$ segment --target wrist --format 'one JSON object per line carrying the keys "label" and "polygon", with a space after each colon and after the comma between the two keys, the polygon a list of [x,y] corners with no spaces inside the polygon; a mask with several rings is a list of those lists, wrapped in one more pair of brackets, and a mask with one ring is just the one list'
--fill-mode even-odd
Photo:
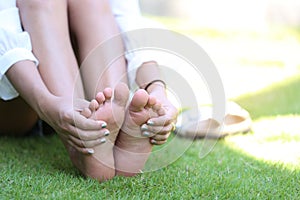
{"label": "wrist", "polygon": [[147,92],[151,92],[153,90],[161,90],[165,91],[166,87],[166,83],[164,81],[159,79],[154,79],[156,80],[151,81],[144,86],[140,87],[146,90]]}
{"label": "wrist", "polygon": [[165,85],[158,83],[154,83],[156,84],[153,84],[146,89],[146,90],[149,94],[153,93],[162,94],[166,94],[166,90]]}
{"label": "wrist", "polygon": [[49,111],[48,109],[53,102],[55,102],[56,98],[57,97],[50,93],[41,93],[36,96],[35,97],[35,110],[40,118],[43,119],[44,119],[46,115]]}

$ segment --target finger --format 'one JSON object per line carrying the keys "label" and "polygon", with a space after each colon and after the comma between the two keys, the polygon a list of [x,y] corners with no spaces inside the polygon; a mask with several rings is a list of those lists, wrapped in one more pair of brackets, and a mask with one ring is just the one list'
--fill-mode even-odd
{"label": "finger", "polygon": [[92,113],[90,109],[89,108],[85,108],[79,113],[82,115],[87,118],[91,117]]}
{"label": "finger", "polygon": [[147,125],[154,126],[163,126],[171,124],[174,120],[174,118],[167,115],[165,115],[161,116],[152,118],[147,121]]}
{"label": "finger", "polygon": [[144,132],[151,132],[155,134],[160,134],[164,135],[168,133],[173,130],[173,126],[174,126],[172,122],[171,124],[170,124],[166,126],[152,126],[145,124],[141,126],[141,131]]}
{"label": "finger", "polygon": [[95,140],[88,141],[84,141],[74,137],[70,135],[69,138],[70,142],[71,140],[73,144],[79,148],[92,148],[104,143],[107,141],[105,137],[100,138]]}
{"label": "finger", "polygon": [[96,140],[102,137],[107,136],[111,133],[109,131],[108,129],[96,130],[98,131],[90,130],[88,131],[79,129],[75,127],[70,127],[70,130],[68,135],[72,135],[72,136],[81,140],[86,141]]}
{"label": "finger", "polygon": [[81,110],[83,108],[88,108],[90,104],[90,102],[84,99],[74,99],[73,103],[75,104],[73,105],[75,110]]}
{"label": "finger", "polygon": [[63,133],[58,133],[59,136],[62,141],[68,145],[75,149],[79,152],[85,154],[92,154],[94,153],[94,149],[90,148],[81,148],[76,145],[70,140],[69,141],[69,136],[67,134]]}
{"label": "finger", "polygon": [[72,141],[69,140],[67,141],[68,145],[69,145],[75,149],[79,152],[83,154],[87,154],[90,155],[94,153],[94,149],[90,148],[81,148],[75,145]]}
{"label": "finger", "polygon": [[170,133],[170,132],[164,135],[158,135],[158,134],[152,137],[152,139],[154,139],[156,141],[167,141],[168,137],[169,139]]}
{"label": "finger", "polygon": [[150,137],[148,138],[155,136],[155,133],[147,131],[142,131],[142,136],[145,137]]}
{"label": "finger", "polygon": [[101,130],[99,129],[104,128],[108,125],[103,121],[99,120],[89,119],[85,118],[84,116],[77,112],[75,112],[74,117],[74,119],[71,119],[73,118],[69,116],[65,118],[66,121],[80,129],[85,130]]}
{"label": "finger", "polygon": [[166,143],[166,139],[165,141],[156,141],[155,139],[151,139],[150,142],[151,144],[156,145],[161,145]]}

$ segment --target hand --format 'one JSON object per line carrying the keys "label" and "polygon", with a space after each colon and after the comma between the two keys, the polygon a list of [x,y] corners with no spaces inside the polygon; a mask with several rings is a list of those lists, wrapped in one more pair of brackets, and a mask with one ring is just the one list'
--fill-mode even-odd
{"label": "hand", "polygon": [[155,92],[153,89],[150,95],[155,96],[157,100],[161,103],[162,107],[162,111],[158,112],[158,116],[150,118],[147,122],[147,131],[155,135],[150,138],[150,142],[153,144],[160,145],[166,143],[167,140],[171,133],[175,128],[175,126],[177,119],[178,113],[178,109],[170,102],[165,93],[166,92]]}
{"label": "hand", "polygon": [[80,113],[80,112],[89,107],[89,102],[84,100],[79,100],[74,103],[70,99],[62,97],[56,97],[54,96],[49,99],[41,106],[41,110],[40,117],[50,125],[58,134],[65,144],[67,144],[75,148],[76,150],[85,154],[91,154],[94,152],[93,147],[105,142],[104,138],[107,131],[106,127],[106,123],[104,121],[88,119]]}

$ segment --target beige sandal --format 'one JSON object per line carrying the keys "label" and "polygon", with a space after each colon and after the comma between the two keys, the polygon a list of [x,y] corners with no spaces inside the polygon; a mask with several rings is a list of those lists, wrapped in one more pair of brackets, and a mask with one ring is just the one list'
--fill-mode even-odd
{"label": "beige sandal", "polygon": [[214,139],[222,138],[226,136],[235,134],[240,133],[246,133],[250,131],[252,122],[251,118],[248,112],[237,104],[233,102],[228,102],[227,105],[226,114],[222,123],[212,118],[212,108],[205,107],[200,109],[200,113],[201,117],[193,117],[193,111],[189,110],[182,113],[182,118],[185,119],[182,126],[177,126],[175,132],[179,136],[192,139],[203,138],[216,138]]}

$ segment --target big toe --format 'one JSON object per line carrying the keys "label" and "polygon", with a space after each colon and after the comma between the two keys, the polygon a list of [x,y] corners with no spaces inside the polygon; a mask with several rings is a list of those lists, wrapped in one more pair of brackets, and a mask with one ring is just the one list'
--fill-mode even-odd
{"label": "big toe", "polygon": [[128,100],[129,96],[129,90],[127,85],[123,83],[119,83],[119,85],[118,83],[114,90],[114,102],[119,105],[121,106],[125,106]]}
{"label": "big toe", "polygon": [[142,89],[138,89],[140,90],[136,91],[131,101],[130,106],[130,110],[134,112],[137,112],[142,110],[146,107],[148,103],[149,97],[148,93],[144,90]]}

